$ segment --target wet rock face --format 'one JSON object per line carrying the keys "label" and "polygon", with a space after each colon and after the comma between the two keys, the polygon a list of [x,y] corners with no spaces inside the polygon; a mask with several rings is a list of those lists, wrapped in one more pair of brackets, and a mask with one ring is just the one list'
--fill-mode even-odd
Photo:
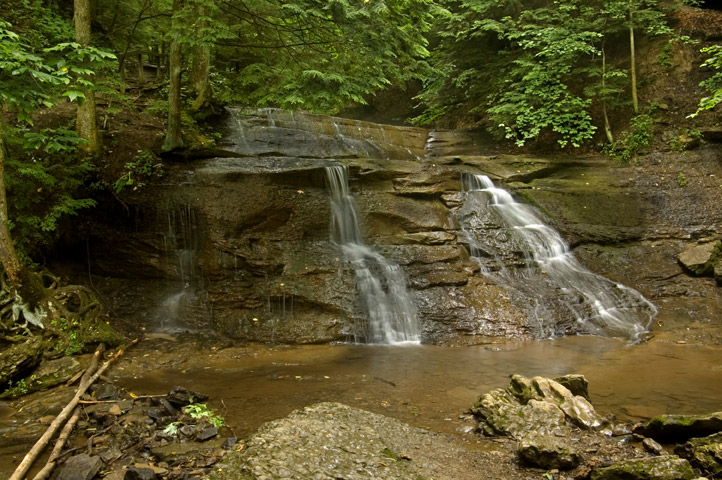
{"label": "wet rock face", "polygon": [[[657,208],[626,177],[618,178],[605,159],[485,157],[470,135],[453,132],[429,132],[423,129],[383,126],[361,122],[270,110],[231,115],[223,147],[237,157],[203,158],[172,166],[164,179],[124,199],[128,206],[90,230],[98,234],[88,242],[93,274],[125,279],[126,289],[110,282],[105,294],[118,301],[117,314],[132,316],[154,328],[212,328],[240,340],[289,343],[319,343],[356,338],[367,317],[360,306],[354,272],[338,247],[329,240],[331,215],[324,165],[345,164],[350,168],[350,188],[355,198],[363,240],[403,269],[422,325],[423,341],[438,343],[471,343],[487,336],[523,337],[578,333],[572,315],[558,304],[579,302],[553,286],[537,302],[558,319],[550,331],[536,332],[524,293],[492,282],[480,272],[500,258],[512,273],[545,281],[544,272],[534,271],[523,248],[509,241],[500,222],[465,209],[461,183],[462,173],[486,173],[541,209],[542,215],[572,243],[601,244],[635,241],[647,235],[657,235],[646,216]],[[600,260],[598,268],[632,283],[653,276]],[[485,253],[473,257],[461,225],[472,225],[489,243]],[[666,222],[663,233],[678,235],[683,229]],[[138,313],[137,304],[156,306]]]}

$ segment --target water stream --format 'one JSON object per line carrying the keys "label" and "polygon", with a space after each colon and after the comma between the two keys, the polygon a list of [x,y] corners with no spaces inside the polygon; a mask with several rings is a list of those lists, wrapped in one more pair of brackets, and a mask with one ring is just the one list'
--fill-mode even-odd
{"label": "water stream", "polygon": [[[620,421],[642,420],[665,413],[706,413],[722,410],[722,349],[718,346],[683,345],[657,340],[644,344],[631,346],[619,339],[590,336],[573,336],[553,340],[504,343],[457,348],[423,345],[413,348],[365,345],[253,346],[214,350],[208,349],[187,353],[180,366],[178,354],[167,353],[160,340],[143,345],[135,353],[141,363],[125,359],[112,371],[120,384],[138,394],[163,394],[176,385],[183,385],[211,396],[211,403],[241,437],[252,433],[264,422],[285,416],[293,410],[321,401],[336,401],[395,417],[417,426],[453,434],[469,426],[461,417],[478,396],[492,389],[508,386],[510,373],[553,377],[571,373],[583,373],[590,382],[590,395],[595,408],[603,414],[615,414]],[[153,355],[153,368],[143,369],[144,348]]]}
{"label": "water stream", "polygon": [[348,185],[348,166],[327,166],[326,172],[332,210],[331,229],[331,241],[337,244],[343,252],[344,257],[351,265],[355,273],[363,310],[367,316],[368,323],[365,328],[360,329],[360,340],[370,343],[387,344],[420,343],[420,330],[415,308],[406,287],[406,280],[402,270],[366,244],[362,239],[354,200]]}
{"label": "water stream", "polygon": [[[542,336],[554,336],[551,318],[560,313],[571,317],[577,324],[575,330],[584,333],[625,337],[634,342],[642,340],[652,320],[657,313],[656,307],[637,291],[588,270],[578,262],[558,232],[543,222],[531,206],[516,202],[508,191],[495,186],[488,176],[464,174],[462,178],[463,187],[467,194],[468,209],[474,210],[480,216],[491,214],[500,220],[501,232],[497,232],[497,236],[506,236],[503,243],[512,244],[512,248],[522,250],[534,272],[540,274],[533,276],[510,275],[500,258],[500,253],[489,245],[485,236],[475,234],[469,229],[465,230],[473,258],[490,257],[497,266],[494,271],[481,262],[482,272],[531,301],[531,315],[536,319]],[[557,304],[556,312],[541,301],[550,289],[561,293],[561,310]]]}

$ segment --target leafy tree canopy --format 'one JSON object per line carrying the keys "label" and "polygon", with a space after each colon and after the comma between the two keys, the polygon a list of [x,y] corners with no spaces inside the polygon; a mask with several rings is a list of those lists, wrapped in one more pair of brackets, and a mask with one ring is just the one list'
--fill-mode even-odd
{"label": "leafy tree canopy", "polygon": [[664,20],[664,14],[656,0],[573,0],[569,1],[535,0],[528,2],[513,0],[441,0],[446,9],[435,31],[439,47],[433,50],[432,63],[438,73],[428,79],[419,98],[428,108],[415,123],[429,123],[446,114],[466,111],[488,119],[493,129],[520,146],[543,135],[553,138],[562,146],[578,146],[594,137],[597,126],[591,115],[602,106],[618,106],[621,93],[627,88],[627,71],[607,65],[604,60],[607,39],[612,38],[617,43],[624,41],[626,32],[639,28],[646,36],[671,33]]}

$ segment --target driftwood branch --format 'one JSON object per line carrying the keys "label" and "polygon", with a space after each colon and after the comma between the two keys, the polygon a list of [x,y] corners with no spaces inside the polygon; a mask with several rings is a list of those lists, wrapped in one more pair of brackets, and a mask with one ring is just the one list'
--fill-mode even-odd
{"label": "driftwood branch", "polygon": [[[102,374],[110,365],[113,361],[119,357],[125,351],[122,349],[118,350],[115,354],[110,356],[99,368],[98,366],[100,357],[104,349],[104,345],[101,344],[96,351],[90,365],[83,376],[74,396],[50,425],[46,431],[25,456],[9,480],[22,480],[33,463],[46,447],[56,432],[60,427],[68,418],[76,408],[82,396],[87,390]],[[130,344],[132,345],[136,343],[137,339]]]}
{"label": "driftwood branch", "polygon": [[81,408],[76,406],[70,419],[65,425],[57,440],[46,464],[36,475],[33,480],[44,480],[50,477],[50,476],[57,464],[57,461],[61,453],[64,446],[80,416]]}

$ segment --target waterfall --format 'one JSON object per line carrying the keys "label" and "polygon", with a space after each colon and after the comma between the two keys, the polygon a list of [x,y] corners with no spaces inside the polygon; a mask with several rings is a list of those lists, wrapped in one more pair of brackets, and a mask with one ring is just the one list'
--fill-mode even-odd
{"label": "waterfall", "polygon": [[191,325],[188,322],[195,310],[206,311],[207,307],[201,294],[203,290],[202,279],[196,268],[197,251],[199,246],[198,224],[195,209],[188,204],[169,207],[167,213],[167,232],[164,236],[165,261],[168,265],[173,278],[168,284],[168,288],[156,309],[153,328],[160,331],[177,331],[190,329]]}
{"label": "waterfall", "polygon": [[362,304],[368,317],[368,325],[362,335],[367,343],[391,344],[420,343],[420,331],[415,309],[406,287],[405,277],[402,270],[363,242],[354,201],[348,186],[348,168],[344,166],[327,166],[326,177],[329,185],[332,214],[331,223],[331,241],[337,244],[342,250],[345,260],[349,262],[354,270]]}
{"label": "waterfall", "polygon": [[[464,175],[462,179],[463,189],[468,193],[465,205],[467,215],[471,212],[495,216],[500,228],[499,234],[506,235],[505,242],[524,252],[538,276],[522,278],[512,278],[510,272],[501,265],[497,265],[498,274],[482,267],[482,272],[516,289],[524,296],[531,297],[533,304],[530,310],[543,336],[554,336],[553,327],[549,327],[550,318],[554,313],[544,306],[550,289],[559,292],[564,304],[561,310],[572,316],[576,324],[574,330],[578,332],[602,335],[622,336],[634,341],[641,341],[657,311],[656,307],[637,291],[588,270],[580,264],[558,232],[545,224],[535,213],[532,207],[515,201],[509,192],[495,186],[486,175]],[[471,248],[471,255],[480,260],[483,256],[492,257],[496,263],[502,254],[468,228],[464,231]]]}

